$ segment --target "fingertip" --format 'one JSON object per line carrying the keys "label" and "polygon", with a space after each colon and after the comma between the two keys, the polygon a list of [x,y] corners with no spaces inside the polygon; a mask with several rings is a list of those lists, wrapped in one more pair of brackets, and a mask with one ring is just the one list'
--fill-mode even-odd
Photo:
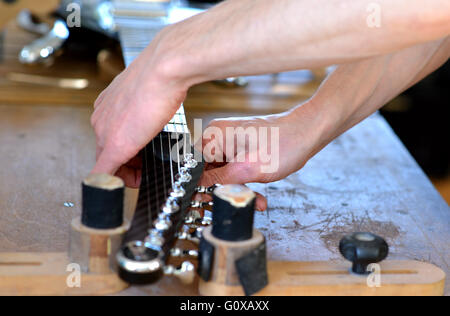
{"label": "fingertip", "polygon": [[260,194],[258,193],[257,195],[255,209],[260,212],[266,211],[268,207],[268,203],[266,198]]}
{"label": "fingertip", "polygon": [[142,174],[141,170],[131,168],[126,166],[121,166],[114,176],[116,176],[120,178],[124,181],[126,187],[133,188],[139,188],[141,182]]}
{"label": "fingertip", "polygon": [[261,212],[263,212],[267,210],[267,203],[263,201],[257,200],[256,205],[256,211]]}
{"label": "fingertip", "polygon": [[112,159],[112,157],[116,157],[116,153],[106,146],[103,149],[99,155],[96,163],[91,173],[102,173],[111,174],[111,175],[115,174],[118,170],[124,163],[116,159]]}

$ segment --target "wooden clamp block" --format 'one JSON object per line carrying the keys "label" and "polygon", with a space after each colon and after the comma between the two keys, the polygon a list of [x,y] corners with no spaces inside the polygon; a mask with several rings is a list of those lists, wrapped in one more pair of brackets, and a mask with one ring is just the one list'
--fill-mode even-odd
{"label": "wooden clamp block", "polygon": [[83,217],[72,220],[69,249],[68,253],[0,253],[0,295],[100,295],[116,293],[126,288],[128,284],[122,281],[115,271],[115,255],[122,242],[122,238],[129,227],[129,222],[123,219],[123,204],[124,186],[123,181],[118,178],[106,175],[92,175],[83,182]]}
{"label": "wooden clamp block", "polygon": [[[445,274],[442,270],[428,263],[415,261],[387,261],[380,263],[380,287],[369,287],[367,281],[370,276],[360,276],[351,272],[351,264],[345,261],[329,262],[291,262],[269,261],[268,265],[269,285],[254,295],[259,296],[440,296],[444,295]],[[200,293],[206,295],[229,296],[239,296],[244,295],[242,287],[238,284],[226,284],[212,281],[207,284],[201,280],[200,287]]]}
{"label": "wooden clamp block", "polygon": [[114,255],[120,248],[124,234],[127,232],[130,226],[128,222],[126,222],[120,227],[113,229],[93,229],[86,226],[81,223],[80,218],[77,218],[72,221],[72,228],[69,249],[69,256],[72,262],[80,264],[83,272],[106,274],[111,272],[111,267],[115,267],[115,257]]}
{"label": "wooden clamp block", "polygon": [[340,261],[322,262],[266,262],[264,238],[262,234],[253,228],[253,219],[254,199],[244,187],[232,186],[227,185],[215,190],[213,196],[214,204],[213,225],[204,229],[199,251],[199,271],[200,276],[199,291],[201,295],[226,296],[254,295],[261,296],[412,296],[434,296],[443,295],[446,275],[441,269],[429,263],[414,261],[382,261],[388,256],[389,246],[383,238],[370,233],[358,232],[345,236],[340,242],[339,249],[344,258],[351,262]]}
{"label": "wooden clamp block", "polygon": [[[366,261],[367,265],[362,268],[358,264],[357,258],[353,257],[351,263],[344,261],[316,262],[291,262],[271,261],[267,262],[268,285],[253,295],[262,296],[439,296],[443,295],[446,275],[441,269],[429,263],[414,261],[386,261],[376,264],[369,265],[368,262],[378,262],[376,261]],[[244,291],[236,270],[236,260],[257,244],[263,238],[260,232],[254,231],[252,239],[242,242],[232,242],[220,240],[212,236],[210,228],[206,228],[202,236],[214,247],[210,278],[207,282],[201,279],[199,285],[199,291],[201,295],[238,296],[244,295]],[[351,253],[359,253],[361,258],[368,253],[368,248],[363,249],[360,244],[358,249],[351,249]],[[387,255],[387,251],[378,259],[382,260]],[[352,236],[359,236],[363,233],[357,233]],[[345,238],[340,245],[345,245]],[[359,270],[359,274],[353,272]],[[372,273],[364,273],[368,270]]]}
{"label": "wooden clamp block", "polygon": [[[0,295],[18,295],[22,296],[41,295],[102,295],[116,293],[126,288],[127,284],[120,280],[116,274],[111,271],[106,274],[75,272],[67,253],[0,253]],[[79,287],[75,284],[79,276]]]}

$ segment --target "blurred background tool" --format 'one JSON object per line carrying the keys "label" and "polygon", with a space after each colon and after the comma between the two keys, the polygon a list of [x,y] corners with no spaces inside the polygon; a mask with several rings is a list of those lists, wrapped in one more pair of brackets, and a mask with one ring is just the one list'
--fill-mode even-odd
{"label": "blurred background tool", "polygon": [[0,0],[0,30],[7,25],[10,20],[15,18],[18,13],[23,9],[27,9],[39,14],[44,14],[52,11],[56,9],[59,3],[59,0],[38,0],[40,1],[32,0]]}
{"label": "blurred background tool", "polygon": [[[66,251],[68,242],[68,223],[81,212],[80,181],[90,170],[95,161],[95,137],[89,122],[93,103],[99,94],[124,67],[123,57],[117,40],[102,31],[84,27],[69,29],[70,35],[59,54],[50,62],[28,65],[20,63],[18,57],[23,48],[50,30],[57,18],[66,19],[61,15],[42,12],[44,1],[33,0],[29,7],[34,24],[48,29],[37,33],[17,23],[16,14],[12,14],[8,20],[0,19],[5,31],[0,46],[0,166],[0,232],[0,251]],[[269,212],[255,214],[255,225],[267,238],[268,259],[273,260],[332,260],[341,258],[336,248],[342,236],[355,231],[370,231],[385,238],[391,247],[391,259],[411,259],[432,262],[449,273],[449,208],[439,195],[382,117],[377,113],[337,139],[316,156],[299,172],[282,181],[266,185],[250,184],[251,188],[266,195],[269,200]],[[428,175],[442,174],[439,188],[450,187],[450,180],[446,171],[448,147],[448,78],[449,64],[400,97],[382,111]],[[307,70],[253,77],[247,77],[248,85],[231,89],[212,83],[205,83],[191,88],[185,106],[190,118],[204,118],[204,127],[212,118],[273,113],[284,111],[306,100],[315,92],[325,73],[324,69],[317,77]],[[186,287],[165,278],[159,286],[127,289],[127,294],[152,294],[193,295],[197,287]],[[79,89],[70,89],[58,83],[67,79],[82,83]],[[432,145],[435,150],[429,151],[426,146]],[[205,8],[196,3],[194,9]],[[2,6],[0,16],[6,16]],[[425,168],[424,156],[429,163]],[[450,295],[450,286],[445,292]]]}

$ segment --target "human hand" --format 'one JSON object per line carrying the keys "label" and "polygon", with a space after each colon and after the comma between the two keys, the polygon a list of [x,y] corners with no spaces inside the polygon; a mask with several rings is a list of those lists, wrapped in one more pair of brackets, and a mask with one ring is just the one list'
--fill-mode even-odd
{"label": "human hand", "polygon": [[92,173],[104,173],[115,174],[123,178],[128,187],[139,187],[141,174],[141,161],[137,156],[140,150],[156,136],[173,116],[184,100],[187,88],[177,77],[172,75],[168,65],[162,57],[156,52],[161,50],[159,36],[127,69],[122,72],[98,98],[95,103],[95,109],[90,121],[96,133],[97,147],[97,161]]}
{"label": "human hand", "polygon": [[[218,183],[223,184],[243,184],[255,182],[266,183],[280,180],[302,168],[305,164],[316,152],[320,146],[321,125],[318,121],[319,116],[314,116],[311,110],[312,104],[307,103],[292,111],[276,115],[253,117],[220,119],[212,121],[204,131],[202,141],[196,144],[197,149],[201,147],[204,158],[207,163],[205,170],[200,182],[201,185],[208,186]],[[267,206],[267,200],[258,194],[257,205],[257,210],[265,210]]]}

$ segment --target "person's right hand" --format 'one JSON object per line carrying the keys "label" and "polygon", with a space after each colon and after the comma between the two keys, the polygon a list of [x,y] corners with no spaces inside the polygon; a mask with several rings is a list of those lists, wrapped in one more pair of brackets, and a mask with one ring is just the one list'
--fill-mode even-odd
{"label": "person's right hand", "polygon": [[161,34],[133,63],[114,80],[106,90],[102,92],[95,103],[95,109],[91,119],[91,123],[95,131],[97,140],[97,161],[92,173],[103,173],[116,174],[122,178],[128,187],[139,187],[141,174],[138,159],[133,159],[143,147],[147,145],[162,129],[173,116],[185,99],[187,88],[176,77],[169,75],[168,66],[156,51],[160,49],[158,40]]}

